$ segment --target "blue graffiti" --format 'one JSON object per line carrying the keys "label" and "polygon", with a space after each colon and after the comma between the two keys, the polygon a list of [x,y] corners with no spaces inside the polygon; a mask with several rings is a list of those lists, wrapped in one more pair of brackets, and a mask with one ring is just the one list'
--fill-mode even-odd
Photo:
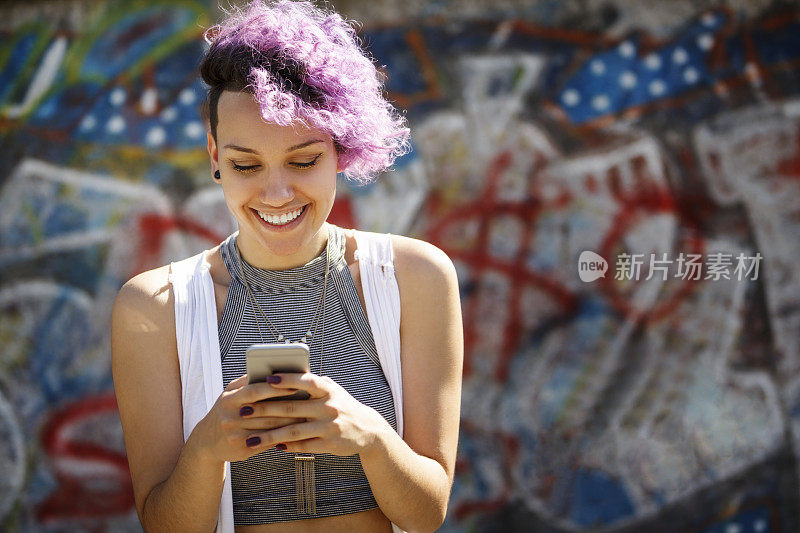
{"label": "blue graffiti", "polygon": [[130,69],[134,64],[151,53],[154,48],[165,41],[193,22],[196,12],[185,9],[173,9],[156,7],[127,16],[114,26],[105,31],[94,43],[82,62],[80,74],[82,78],[90,78],[111,79]]}
{"label": "blue graffiti", "polygon": [[3,104],[6,99],[11,96],[11,92],[23,70],[27,64],[40,36],[35,32],[31,31],[19,35],[13,45],[13,49],[8,54],[7,59],[4,65],[0,65],[0,104]]}
{"label": "blue graffiti", "polygon": [[581,526],[588,527],[612,523],[633,515],[634,511],[633,502],[622,484],[603,472],[592,470],[581,469],[576,472],[570,491],[570,517],[573,522]]}
{"label": "blue graffiti", "polygon": [[715,43],[716,33],[727,23],[727,17],[721,13],[708,13],[692,24],[672,42],[645,55],[640,53],[640,41],[635,38],[626,40],[612,49],[603,50],[589,58],[565,84],[559,95],[559,103],[566,112],[572,122],[581,123],[606,115],[667,98],[671,98],[693,89],[709,85],[715,81],[708,68],[709,55]]}

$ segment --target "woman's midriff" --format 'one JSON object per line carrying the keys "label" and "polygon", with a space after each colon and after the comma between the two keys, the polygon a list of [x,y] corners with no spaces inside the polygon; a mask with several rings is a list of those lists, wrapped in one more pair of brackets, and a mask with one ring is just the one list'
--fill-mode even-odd
{"label": "woman's midriff", "polygon": [[236,533],[324,533],[392,533],[391,523],[378,508],[366,511],[330,517],[282,522],[268,524],[241,526],[235,527]]}

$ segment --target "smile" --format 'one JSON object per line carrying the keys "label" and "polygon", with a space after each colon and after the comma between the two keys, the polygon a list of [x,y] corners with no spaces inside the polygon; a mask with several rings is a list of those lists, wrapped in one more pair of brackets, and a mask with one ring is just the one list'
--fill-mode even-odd
{"label": "smile", "polygon": [[287,226],[302,216],[307,206],[303,206],[292,211],[279,214],[263,213],[254,209],[254,210],[263,221],[270,226],[277,227]]}
{"label": "smile", "polygon": [[258,213],[261,218],[270,224],[275,225],[284,225],[292,221],[298,217],[302,212],[305,207],[304,206],[296,210],[278,215],[266,214],[259,212]]}

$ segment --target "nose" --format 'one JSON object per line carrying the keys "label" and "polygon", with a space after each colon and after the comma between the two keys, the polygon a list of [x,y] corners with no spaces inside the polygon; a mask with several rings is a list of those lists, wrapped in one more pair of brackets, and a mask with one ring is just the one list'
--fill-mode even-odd
{"label": "nose", "polygon": [[279,171],[266,171],[261,184],[260,199],[264,204],[276,207],[280,207],[292,201],[294,197],[294,190],[292,182],[289,178]]}

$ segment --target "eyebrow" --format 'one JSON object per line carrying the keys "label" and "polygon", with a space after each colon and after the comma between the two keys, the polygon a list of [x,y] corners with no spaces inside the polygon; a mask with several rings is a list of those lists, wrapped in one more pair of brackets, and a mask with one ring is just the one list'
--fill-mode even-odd
{"label": "eyebrow", "polygon": [[[320,139],[313,139],[293,146],[287,149],[286,152],[291,152],[308,146],[314,144],[319,143],[323,143],[324,141]],[[242,152],[255,154],[259,154],[257,151],[250,148],[240,146],[233,144],[227,144],[222,148],[227,149],[228,148]]]}

